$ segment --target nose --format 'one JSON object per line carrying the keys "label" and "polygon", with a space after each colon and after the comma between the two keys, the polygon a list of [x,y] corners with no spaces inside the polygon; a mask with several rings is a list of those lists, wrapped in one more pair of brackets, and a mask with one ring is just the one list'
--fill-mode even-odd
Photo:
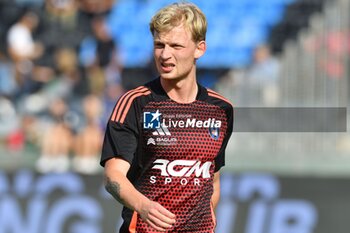
{"label": "nose", "polygon": [[161,52],[161,58],[164,60],[166,60],[170,58],[171,57],[170,46],[166,45],[165,45]]}

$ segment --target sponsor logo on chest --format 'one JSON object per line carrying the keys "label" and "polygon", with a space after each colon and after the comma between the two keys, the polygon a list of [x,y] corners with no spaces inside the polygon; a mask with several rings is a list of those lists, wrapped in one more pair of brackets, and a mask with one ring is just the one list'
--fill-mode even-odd
{"label": "sponsor logo on chest", "polygon": [[[164,115],[162,118],[162,113],[160,113],[158,109],[156,112],[144,112],[143,115],[143,128],[146,129],[170,128],[220,128],[222,123],[220,120],[216,120],[215,118],[209,118],[205,120],[195,119],[197,118],[192,118],[191,115],[182,114],[170,115]],[[188,119],[177,119],[184,116],[188,117],[186,118]]]}
{"label": "sponsor logo on chest", "polygon": [[156,169],[160,171],[160,177],[154,176],[150,176],[150,183],[154,184],[158,182],[162,182],[164,184],[169,184],[173,182],[173,178],[179,178],[179,182],[183,187],[191,182],[196,186],[201,184],[201,179],[208,179],[211,177],[210,172],[210,168],[212,164],[212,161],[203,162],[195,160],[175,160],[171,161],[164,159],[158,159],[153,162],[152,169]]}
{"label": "sponsor logo on chest", "polygon": [[220,129],[222,124],[221,120],[218,120],[210,116],[208,119],[198,119],[194,117],[190,114],[163,114],[158,110],[154,111],[148,111],[143,113],[143,128],[147,130],[152,130],[152,137],[146,139],[146,145],[160,145],[164,146],[175,145],[177,144],[177,138],[173,137],[172,138],[171,129],[180,128],[185,128],[202,129],[200,128],[208,129],[208,134],[213,140],[218,140],[220,136]]}

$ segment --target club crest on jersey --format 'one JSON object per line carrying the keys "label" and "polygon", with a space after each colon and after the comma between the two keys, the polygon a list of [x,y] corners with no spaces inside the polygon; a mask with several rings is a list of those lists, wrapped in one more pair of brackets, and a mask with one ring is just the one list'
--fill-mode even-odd
{"label": "club crest on jersey", "polygon": [[157,112],[144,112],[143,117],[143,128],[146,129],[156,129],[160,128],[161,124],[160,116],[163,114],[159,113],[159,110],[155,111]]}
{"label": "club crest on jersey", "polygon": [[209,134],[213,139],[218,140],[220,135],[220,128],[218,127],[209,127]]}

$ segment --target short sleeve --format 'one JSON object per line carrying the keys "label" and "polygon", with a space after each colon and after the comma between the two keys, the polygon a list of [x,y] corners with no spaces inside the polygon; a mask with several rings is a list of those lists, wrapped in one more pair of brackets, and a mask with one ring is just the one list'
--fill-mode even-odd
{"label": "short sleeve", "polygon": [[116,157],[120,158],[127,161],[131,164],[137,147],[137,136],[135,131],[131,127],[126,124],[122,124],[117,122],[109,121],[107,126],[103,143],[101,158],[100,162],[101,166],[104,166],[105,162],[110,159]]}
{"label": "short sleeve", "polygon": [[215,159],[215,172],[219,171],[225,164],[225,153],[227,145],[232,133],[233,129],[233,118],[234,120],[233,113],[233,109],[232,105],[228,105],[225,111],[226,113],[227,124],[227,128],[224,139],[219,152],[216,158]]}
{"label": "short sleeve", "polygon": [[101,166],[104,166],[106,161],[114,157],[117,157],[125,160],[131,164],[137,149],[138,144],[139,130],[139,116],[141,107],[141,103],[139,98],[151,94],[151,92],[147,87],[141,86],[137,88],[129,91],[119,98],[115,106],[108,123],[106,129],[102,150],[101,158],[100,162]]}

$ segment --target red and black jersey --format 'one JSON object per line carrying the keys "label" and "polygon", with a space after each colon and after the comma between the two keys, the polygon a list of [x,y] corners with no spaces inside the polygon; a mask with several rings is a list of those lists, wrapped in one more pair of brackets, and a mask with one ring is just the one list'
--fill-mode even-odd
{"label": "red and black jersey", "polygon": [[[158,202],[177,216],[174,228],[167,232],[213,232],[215,225],[215,220],[211,203],[211,197],[213,193],[213,176],[225,163],[225,149],[232,132],[233,124],[233,107],[226,99],[215,92],[198,85],[198,93],[195,101],[187,104],[178,103],[170,99],[162,87],[159,78],[144,85],[125,93],[117,102],[107,126],[102,153],[101,162],[102,167],[108,159],[115,157],[121,158],[129,162],[131,166],[127,176],[136,189],[152,200]],[[139,233],[154,232],[139,216],[128,208],[124,208],[122,214],[124,222],[119,232],[135,232]]]}

